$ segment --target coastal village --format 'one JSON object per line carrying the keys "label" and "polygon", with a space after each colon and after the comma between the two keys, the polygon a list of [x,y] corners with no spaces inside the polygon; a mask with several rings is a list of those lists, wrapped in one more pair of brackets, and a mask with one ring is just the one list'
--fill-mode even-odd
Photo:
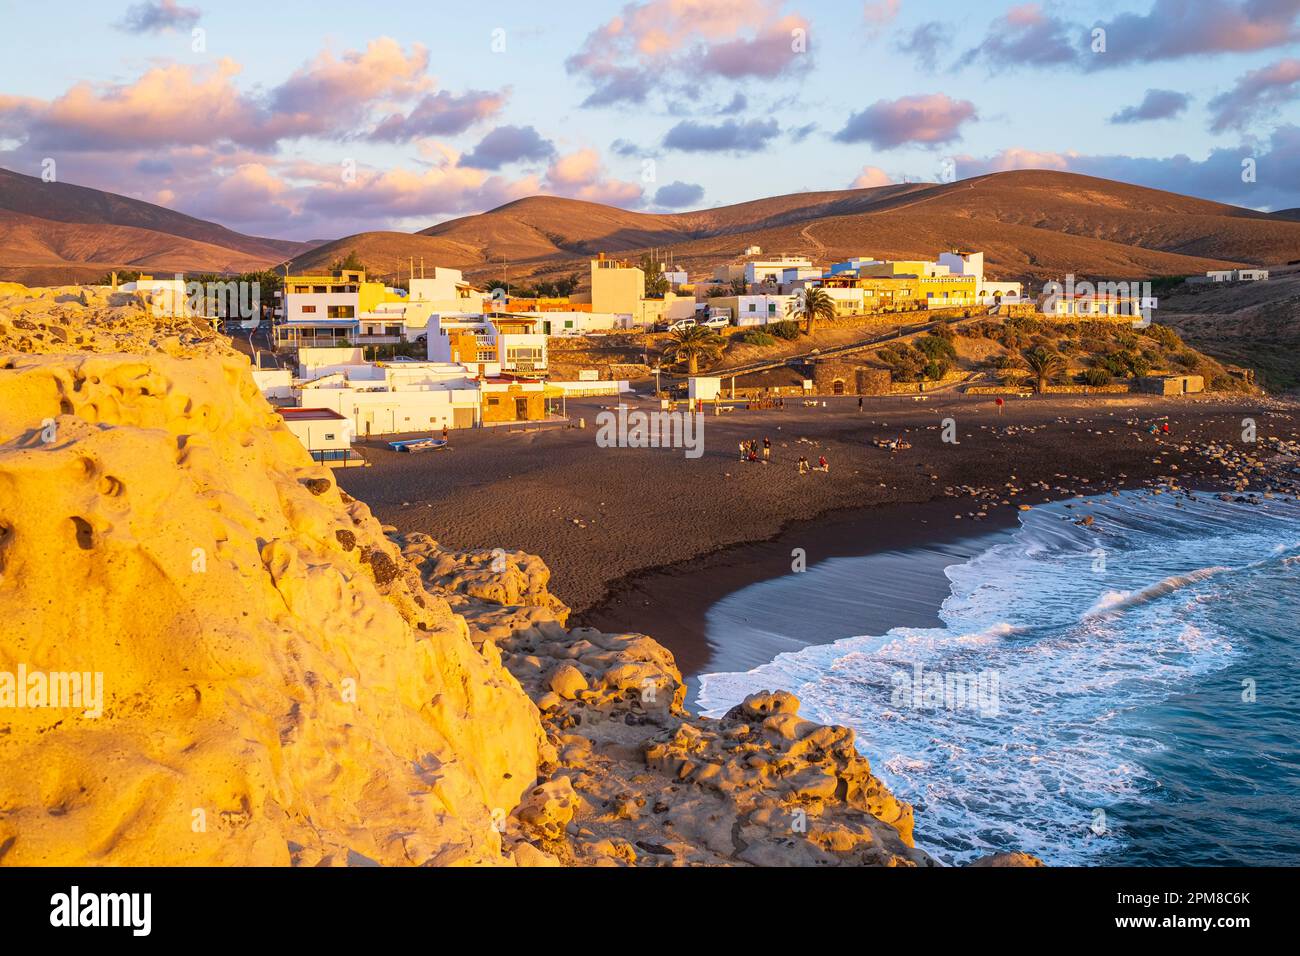
{"label": "coastal village", "polygon": [[[736,402],[815,401],[821,396],[919,394],[947,388],[1021,395],[1034,386],[1015,383],[1011,359],[980,374],[960,374],[951,341],[957,329],[980,322],[987,337],[1006,322],[1107,323],[1118,329],[1146,329],[1159,302],[1138,283],[1049,283],[1032,296],[1021,283],[988,276],[982,251],[942,251],[932,260],[891,260],[860,256],[822,265],[800,255],[768,255],[753,245],[709,274],[693,275],[649,253],[638,262],[602,256],[590,260],[589,287],[560,296],[511,291],[508,282],[476,287],[457,269],[412,262],[404,281],[380,281],[359,268],[337,267],[323,274],[286,274],[270,300],[241,320],[210,316],[238,345],[246,340],[258,386],[318,461],[339,468],[366,464],[353,442],[398,435],[390,447],[407,452],[445,445],[451,430],[531,423],[570,423],[569,399],[647,392],[664,407],[730,412]],[[1207,385],[1195,369],[1153,369],[1148,362],[1121,385],[1105,370],[1068,375],[1064,364],[1038,377],[1038,389],[1195,393]],[[184,310],[186,279],[141,276],[120,286]],[[763,349],[809,336],[818,328],[841,332],[833,345],[762,355]],[[1267,270],[1210,273],[1189,283],[1264,282]]]}

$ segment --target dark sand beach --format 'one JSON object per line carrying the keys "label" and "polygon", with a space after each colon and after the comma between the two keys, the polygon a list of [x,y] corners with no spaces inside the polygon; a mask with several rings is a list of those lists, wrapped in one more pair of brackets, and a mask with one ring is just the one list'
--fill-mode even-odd
{"label": "dark sand beach", "polygon": [[[1294,407],[1252,397],[1167,399],[1140,395],[1009,398],[1001,414],[990,396],[933,395],[923,402],[904,397],[868,398],[861,412],[854,397],[826,398],[826,408],[787,401],[785,409],[745,410],[706,419],[703,456],[691,460],[679,449],[601,448],[595,442],[595,416],[611,399],[570,401],[569,416],[586,418],[586,429],[526,425],[454,432],[447,452],[399,455],[378,440],[362,447],[374,466],[337,472],[340,485],[401,531],[424,531],[451,548],[473,548],[488,540],[542,556],[552,571],[551,590],[574,609],[574,621],[608,630],[648,631],[673,651],[684,673],[752,666],[782,650],[744,621],[724,628],[730,647],[709,646],[705,616],[721,599],[755,582],[790,574],[793,548],[804,548],[809,567],[829,558],[881,554],[889,557],[875,571],[865,610],[852,621],[857,633],[931,624],[948,587],[942,568],[962,560],[975,541],[1014,525],[1019,506],[1170,480],[1191,486],[1223,480],[1223,466],[1199,452],[1206,440],[1241,447],[1242,418],[1254,418],[1261,436],[1295,437]],[[845,621],[843,614],[805,607],[800,630],[820,643],[848,635],[822,622]],[[766,436],[773,441],[771,464],[739,462],[737,442]],[[796,459],[825,454],[830,473],[797,474]],[[941,422],[955,419],[959,444],[941,442]],[[892,452],[872,445],[873,439],[900,439],[912,447]],[[1173,429],[1168,437],[1147,434],[1146,425],[1167,418]],[[653,409],[653,402],[631,398],[631,408]]]}

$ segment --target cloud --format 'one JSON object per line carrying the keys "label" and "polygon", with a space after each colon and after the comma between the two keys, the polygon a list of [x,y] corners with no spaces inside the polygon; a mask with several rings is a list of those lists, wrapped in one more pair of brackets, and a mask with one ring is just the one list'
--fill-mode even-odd
{"label": "cloud", "polygon": [[702,202],[705,192],[701,185],[679,181],[675,181],[658,189],[653,198],[653,205],[671,208],[680,208],[697,206]]}
{"label": "cloud", "polygon": [[1146,13],[1127,12],[1087,24],[1047,14],[1039,3],[1030,3],[1016,7],[990,25],[984,41],[964,54],[957,66],[965,66],[980,60],[996,71],[1023,66],[1069,65],[1086,71],[1181,59],[1192,56],[1259,51],[1300,41],[1300,4],[1295,0],[1155,0]]}
{"label": "cloud", "polygon": [[642,206],[644,198],[641,186],[630,182],[609,178],[606,174],[598,153],[594,149],[586,148],[555,158],[546,171],[542,184],[543,191],[583,200],[627,207]]}
{"label": "cloud", "polygon": [[737,114],[742,112],[748,107],[748,98],[742,93],[737,91],[726,105],[718,108],[717,113],[723,115]]}
{"label": "cloud", "polygon": [[368,43],[364,51],[345,51],[340,57],[325,49],[271,92],[270,111],[281,116],[295,118],[301,127],[323,130],[347,123],[355,126],[371,102],[377,99],[404,99],[430,91],[434,85],[427,73],[429,59],[427,48],[415,43],[408,55],[395,39],[381,37]]}
{"label": "cloud", "polygon": [[879,100],[861,111],[851,115],[843,128],[833,138],[845,143],[869,142],[877,149],[890,149],[911,143],[927,146],[937,146],[960,138],[962,124],[977,119],[975,106],[967,100],[954,100],[943,93],[902,97],[896,100]]}
{"label": "cloud", "polygon": [[166,65],[152,68],[133,83],[98,87],[86,82],[77,83],[51,102],[0,96],[0,128],[19,134],[30,148],[44,150],[134,149],[175,145],[211,144],[219,139],[229,142],[269,145],[290,126],[277,126],[276,120],[235,87],[232,80],[240,71],[240,65],[225,58],[213,66]]}
{"label": "cloud", "polygon": [[748,153],[763,150],[780,131],[777,120],[752,120],[744,123],[730,120],[714,125],[685,120],[670,128],[663,141],[664,147],[690,152],[723,152]]}
{"label": "cloud", "polygon": [[1125,124],[1171,118],[1185,111],[1191,100],[1187,94],[1172,90],[1156,89],[1148,89],[1140,105],[1126,107],[1111,116],[1109,122],[1115,124]]}
{"label": "cloud", "polygon": [[1072,28],[1063,21],[1047,15],[1038,3],[1029,3],[1011,8],[1004,16],[993,21],[983,41],[965,53],[958,62],[959,67],[983,60],[992,70],[1001,70],[1015,66],[1030,65],[1038,66],[1077,62],[1081,54],[1081,41],[1078,35],[1071,37]]}
{"label": "cloud", "polygon": [[418,137],[437,135],[453,135],[463,133],[471,127],[500,113],[508,98],[509,90],[498,92],[470,90],[458,95],[443,90],[423,96],[406,116],[394,112],[380,122],[369,135],[370,140],[390,142],[405,142]]}
{"label": "cloud", "polygon": [[624,157],[633,157],[642,155],[645,151],[636,144],[624,138],[618,138],[611,143],[610,148],[615,154]]}
{"label": "cloud", "polygon": [[[434,81],[427,74],[428,52],[416,44],[408,54],[392,39],[383,38],[370,42],[364,51],[322,53],[264,96],[246,94],[235,85],[242,66],[228,57],[213,64],[165,64],[154,66],[131,82],[111,84],[78,83],[49,101],[0,95],[0,132],[18,138],[33,149],[81,151],[227,143],[274,152],[281,140],[312,136],[338,140],[354,138],[368,125],[376,105],[433,93]],[[469,113],[489,116],[501,95],[472,91],[459,97],[447,94],[420,103],[407,119],[426,126],[453,125]],[[396,136],[402,127],[390,117],[383,127],[386,135]]]}
{"label": "cloud", "polygon": [[863,5],[863,17],[867,27],[868,35],[874,37],[897,18],[901,4],[901,0],[868,0]]}
{"label": "cloud", "polygon": [[883,169],[873,166],[864,166],[852,182],[850,188],[872,188],[893,184],[893,179]]}
{"label": "cloud", "polygon": [[503,166],[515,162],[548,160],[556,153],[554,143],[546,139],[532,126],[503,125],[492,130],[476,145],[472,151],[461,158],[460,165],[471,168],[497,170]]}
{"label": "cloud", "polygon": [[1086,56],[1083,61],[1088,68],[1099,69],[1135,63],[1179,59],[1194,55],[1258,51],[1297,42],[1300,38],[1300,4],[1293,0],[1156,0],[1147,14],[1123,13],[1108,21],[1099,21],[1095,26],[1105,30],[1106,53]]}
{"label": "cloud", "polygon": [[115,25],[120,31],[135,33],[153,33],[192,29],[201,17],[201,11],[197,8],[179,6],[176,0],[149,0],[128,7],[122,21]]}
{"label": "cloud", "polygon": [[589,33],[579,50],[566,60],[567,71],[586,80],[593,88],[582,105],[592,107],[644,102],[655,89],[694,91],[707,79],[775,78],[796,69],[807,50],[808,21],[800,16],[782,14],[783,0],[645,0],[627,3],[617,15]]}
{"label": "cloud", "polygon": [[[1054,169],[1120,181],[1252,208],[1276,209],[1300,206],[1300,126],[1286,124],[1275,129],[1269,139],[1256,146],[1249,144],[1214,149],[1201,161],[1182,154],[1164,157],[1139,157],[1071,152],[1040,152],[1024,149],[1008,149],[994,155],[984,157],[954,156],[958,176],[963,178],[1012,169]],[[1257,173],[1253,182],[1243,176],[1243,161],[1252,160]]]}
{"label": "cloud", "polygon": [[1243,129],[1256,119],[1270,112],[1275,108],[1300,96],[1300,59],[1286,58],[1263,68],[1249,72],[1239,78],[1232,89],[1213,98],[1208,104],[1212,114],[1211,130],[1218,133],[1228,129]]}
{"label": "cloud", "polygon": [[791,142],[796,143],[802,142],[809,136],[818,129],[818,124],[814,122],[810,122],[801,126],[789,129],[788,132]]}
{"label": "cloud", "polygon": [[951,41],[950,28],[941,21],[929,21],[920,24],[898,42],[897,46],[901,52],[915,56],[923,68],[928,71],[935,71],[939,54]]}

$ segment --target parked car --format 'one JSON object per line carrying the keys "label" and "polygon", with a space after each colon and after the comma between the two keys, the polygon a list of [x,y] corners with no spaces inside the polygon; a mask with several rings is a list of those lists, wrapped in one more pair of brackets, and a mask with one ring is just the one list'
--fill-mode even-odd
{"label": "parked car", "polygon": [[705,327],[714,329],[726,327],[730,325],[729,319],[725,316],[715,316],[710,318],[706,319],[699,323]]}
{"label": "parked car", "polygon": [[694,318],[684,318],[671,323],[668,327],[667,331],[677,331],[695,327],[699,324]]}

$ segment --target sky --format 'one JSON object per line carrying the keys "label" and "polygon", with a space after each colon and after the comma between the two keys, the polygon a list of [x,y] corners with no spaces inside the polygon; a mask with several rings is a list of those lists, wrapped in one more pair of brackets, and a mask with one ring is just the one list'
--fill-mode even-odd
{"label": "sky", "polygon": [[915,0],[670,0],[446,3],[373,0],[366,4],[176,0],[18,3],[0,2],[0,167],[140,198],[250,234],[292,239],[326,239],[373,229],[415,230],[535,194],[569,196],[650,212],[678,212],[803,191],[957,179],[1023,167],[1069,170],[1265,210],[1300,206],[1300,0],[1117,0],[1016,3]]}

